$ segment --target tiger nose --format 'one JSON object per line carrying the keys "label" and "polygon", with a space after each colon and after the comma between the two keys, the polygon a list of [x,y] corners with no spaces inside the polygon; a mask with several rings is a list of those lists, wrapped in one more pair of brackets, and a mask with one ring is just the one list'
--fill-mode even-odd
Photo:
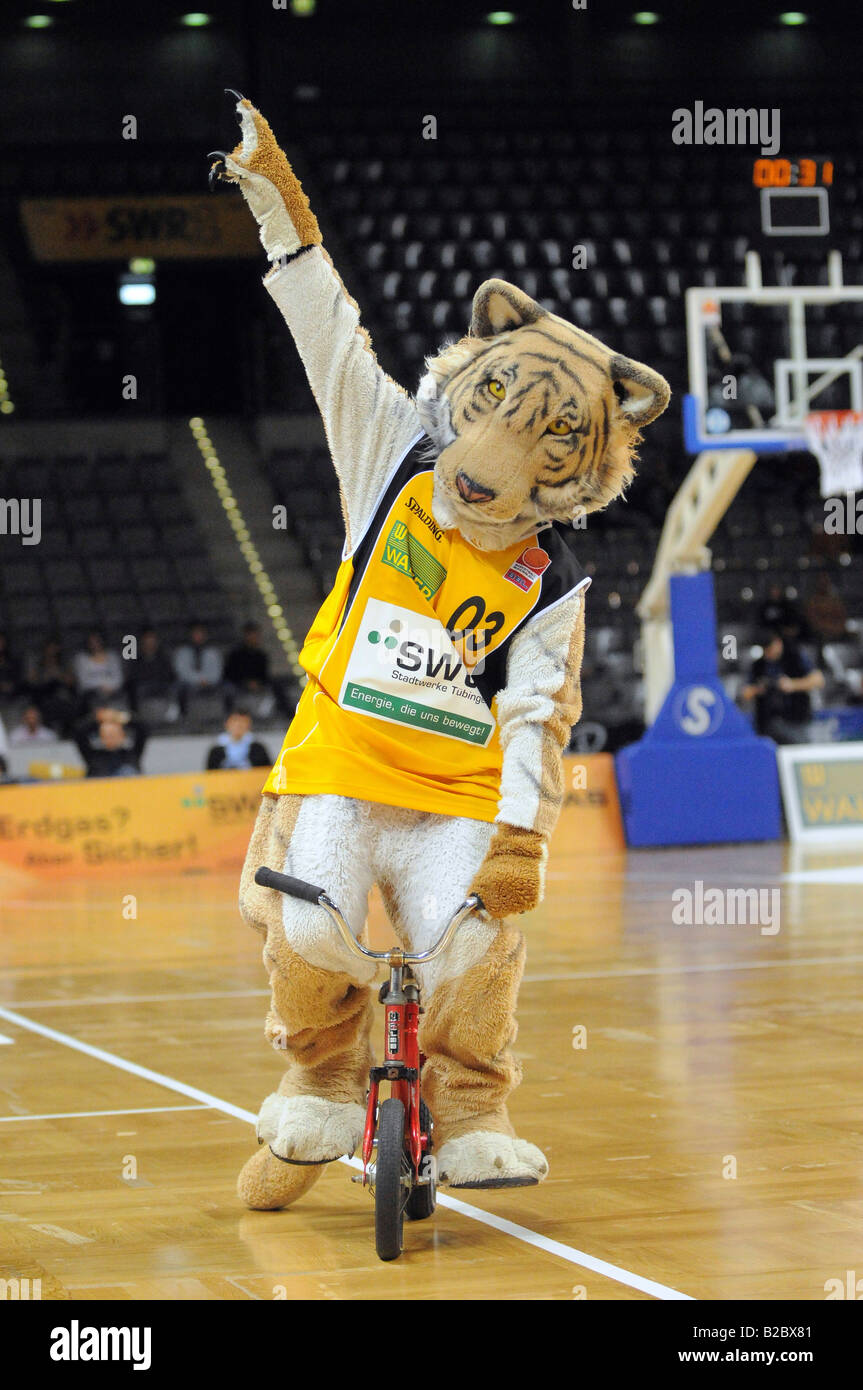
{"label": "tiger nose", "polygon": [[495,491],[482,487],[463,472],[458,472],[456,479],[456,485],[461,498],[466,502],[473,503],[493,500],[497,495]]}

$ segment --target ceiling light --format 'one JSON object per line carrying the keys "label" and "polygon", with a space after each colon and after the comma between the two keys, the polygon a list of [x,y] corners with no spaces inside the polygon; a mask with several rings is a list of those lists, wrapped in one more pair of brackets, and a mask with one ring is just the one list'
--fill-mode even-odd
{"label": "ceiling light", "polygon": [[121,283],[118,290],[118,296],[121,303],[125,306],[140,306],[154,304],[156,297],[156,289],[152,283],[141,281],[130,281],[132,282]]}

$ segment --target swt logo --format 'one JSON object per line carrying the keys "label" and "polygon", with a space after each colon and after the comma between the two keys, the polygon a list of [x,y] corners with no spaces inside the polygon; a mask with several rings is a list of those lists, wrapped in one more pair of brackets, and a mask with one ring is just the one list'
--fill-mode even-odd
{"label": "swt logo", "polygon": [[[411,674],[420,673],[432,680],[454,683],[463,671],[463,663],[456,653],[438,652],[432,643],[423,639],[417,640],[419,635],[415,630],[413,638],[391,642],[397,650],[395,665],[400,669]],[[381,642],[381,633],[373,630],[367,634],[369,643],[376,645]],[[472,686],[476,683],[466,669],[463,677],[465,685]],[[385,648],[393,639],[385,637],[382,642]]]}
{"label": "swt logo", "polygon": [[496,724],[475,681],[479,664],[470,667],[454,645],[447,630],[439,622],[424,623],[416,612],[369,598],[362,617],[347,666],[339,699],[342,707],[432,733],[463,740],[485,747]]}

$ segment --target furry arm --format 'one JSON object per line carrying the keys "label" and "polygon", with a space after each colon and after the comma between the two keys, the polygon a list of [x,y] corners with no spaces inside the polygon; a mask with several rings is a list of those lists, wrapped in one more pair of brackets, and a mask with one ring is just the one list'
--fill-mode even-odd
{"label": "furry arm", "polygon": [[237,105],[243,140],[225,160],[221,179],[237,184],[259,225],[262,244],[274,266],[263,281],[293,335],[320,412],[342,493],[348,549],[354,547],[370,519],[376,501],[392,471],[422,429],[411,397],[386,375],[378,363],[367,332],[361,327],[358,309],[321,244],[321,233],[304,191],[265,119],[244,99]]}
{"label": "furry arm", "polygon": [[529,622],[513,637],[507,663],[507,683],[496,699],[503,760],[497,827],[487,854],[471,886],[494,919],[531,910],[542,900],[548,841],[555,826],[565,798],[562,755],[581,712],[580,676],[584,642],[584,588]]}

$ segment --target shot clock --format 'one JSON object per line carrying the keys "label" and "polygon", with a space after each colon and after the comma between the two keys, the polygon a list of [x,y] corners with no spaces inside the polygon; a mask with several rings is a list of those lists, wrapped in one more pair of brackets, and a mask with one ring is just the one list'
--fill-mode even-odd
{"label": "shot clock", "polygon": [[752,182],[756,188],[787,188],[792,187],[809,188],[822,186],[828,188],[833,185],[834,165],[832,160],[822,158],[804,157],[796,159],[762,157],[755,160],[752,172]]}
{"label": "shot clock", "polygon": [[758,194],[760,234],[774,243],[778,240],[826,237],[831,231],[830,193],[834,180],[834,163],[832,159],[820,156],[780,157],[761,157],[754,160],[751,170],[751,181]]}

